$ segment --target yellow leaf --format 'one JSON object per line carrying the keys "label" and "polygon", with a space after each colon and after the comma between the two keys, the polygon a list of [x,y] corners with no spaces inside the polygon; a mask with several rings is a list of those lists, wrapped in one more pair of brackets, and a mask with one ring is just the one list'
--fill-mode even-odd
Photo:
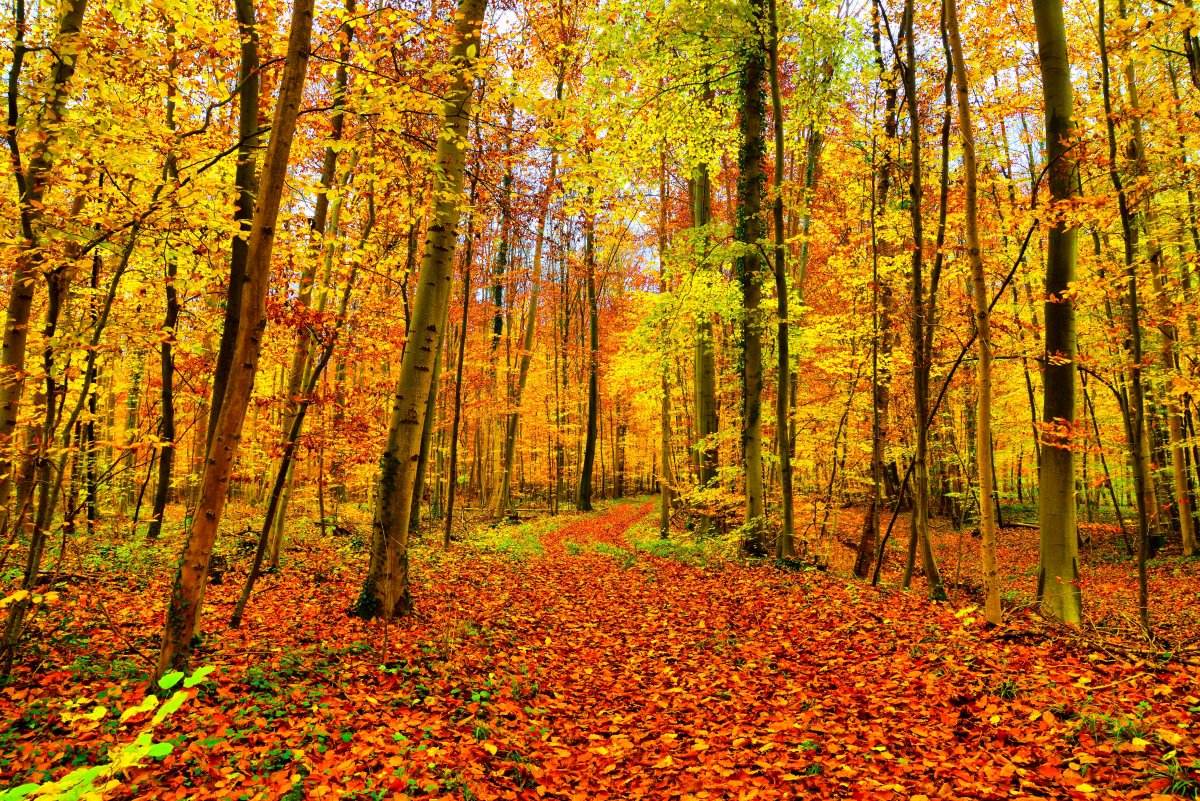
{"label": "yellow leaf", "polygon": [[1160,740],[1169,745],[1174,747],[1180,745],[1184,739],[1182,735],[1162,728],[1156,730],[1156,735]]}
{"label": "yellow leaf", "polygon": [[482,745],[485,751],[494,756],[498,750],[496,746],[492,743],[488,742],[484,742]]}
{"label": "yellow leaf", "polygon": [[1074,789],[1081,792],[1090,794],[1096,792],[1095,788],[1089,784],[1085,783],[1077,784]]}

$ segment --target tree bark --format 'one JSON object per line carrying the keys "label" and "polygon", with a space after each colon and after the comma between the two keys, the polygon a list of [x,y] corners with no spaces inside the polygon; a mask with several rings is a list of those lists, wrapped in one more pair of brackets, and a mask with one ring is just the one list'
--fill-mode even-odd
{"label": "tree bark", "polygon": [[777,302],[777,364],[776,441],[780,470],[782,510],[782,530],[776,542],[775,555],[777,559],[793,558],[794,554],[793,533],[793,498],[791,452],[789,430],[790,406],[789,398],[790,380],[789,323],[783,198],[782,187],[784,168],[784,134],[782,100],[780,86],[778,46],[778,14],[775,0],[768,0],[767,48],[769,59],[769,81],[771,97],[774,146],[774,195],[772,205],[774,229],[774,273]]}
{"label": "tree bark", "polygon": [[978,226],[977,167],[973,124],[971,119],[968,77],[960,33],[956,0],[945,0],[945,21],[952,55],[965,184],[965,232],[974,303],[978,353],[975,457],[979,480],[980,527],[985,619],[991,625],[999,625],[1002,621],[996,553],[997,535],[994,464],[992,457],[992,346],[987,281]]}
{"label": "tree bark", "polygon": [[[1076,231],[1073,223],[1060,218],[1053,220],[1048,234],[1044,312],[1045,328],[1043,372],[1043,436],[1039,482],[1040,567],[1039,578],[1042,612],[1067,624],[1079,625],[1082,613],[1078,557],[1077,508],[1075,494],[1075,457],[1070,443],[1076,417],[1075,371],[1076,349],[1074,299],[1067,293],[1076,269]],[[1077,160],[1071,149],[1073,97],[1062,4],[1062,0],[1033,0],[1040,69],[1042,75],[1049,190],[1052,204],[1067,205],[1077,194]]]}
{"label": "tree bark", "polygon": [[747,554],[762,555],[766,553],[761,411],[763,382],[760,309],[761,297],[761,248],[766,231],[762,213],[765,180],[764,159],[765,106],[763,88],[768,59],[760,35],[767,13],[765,0],[749,0],[753,34],[741,43],[738,78],[740,143],[738,161],[735,220],[735,239],[742,245],[734,267],[742,295],[743,316],[741,322],[742,421],[741,442],[746,494],[745,516],[746,532],[742,545]]}
{"label": "tree bark", "polygon": [[[706,311],[701,310],[695,334],[694,357],[694,388],[697,425],[699,481],[701,489],[706,488],[716,479],[718,463],[718,450],[712,439],[717,434],[719,425],[716,392],[716,369],[712,322]],[[711,189],[707,164],[701,163],[694,168],[692,182],[692,226],[701,232],[697,244],[699,255],[698,269],[707,269],[708,237],[704,232],[711,219]]]}
{"label": "tree bark", "polygon": [[420,444],[422,415],[431,387],[433,363],[450,294],[462,189],[467,135],[473,79],[472,68],[476,60],[486,0],[462,0],[455,18],[455,39],[449,54],[452,78],[442,110],[442,124],[437,146],[433,188],[434,207],[426,238],[408,343],[403,356],[390,419],[387,445],[381,459],[369,568],[353,614],[366,618],[395,618],[408,612],[412,607],[408,570],[409,516],[415,476],[415,459]]}
{"label": "tree bark", "polygon": [[302,99],[308,62],[313,15],[313,0],[296,0],[293,6],[286,58],[265,159],[259,202],[252,221],[246,264],[246,283],[233,362],[235,369],[226,382],[226,391],[201,479],[199,501],[185,540],[181,560],[174,579],[156,672],[160,676],[170,670],[187,670],[191,653],[193,632],[200,617],[200,606],[212,551],[227,496],[242,429],[253,388],[266,322],[265,306],[278,213],[283,198],[290,150]]}
{"label": "tree bark", "polygon": [[588,386],[585,440],[577,494],[576,507],[582,511],[592,511],[593,472],[597,446],[599,405],[598,375],[599,341],[598,301],[595,277],[594,230],[594,213],[590,210],[585,214],[584,231],[584,266],[586,278],[587,311],[588,317]]}
{"label": "tree bark", "polygon": [[69,98],[68,89],[77,63],[76,40],[80,34],[88,0],[67,0],[56,34],[52,52],[58,54],[51,75],[49,94],[25,162],[18,139],[19,107],[23,61],[29,50],[24,38],[27,31],[25,0],[16,0],[13,57],[8,77],[6,137],[16,186],[21,240],[10,286],[0,356],[0,507],[8,509],[17,461],[13,449],[13,437],[19,419],[25,384],[25,361],[32,306],[44,259],[39,228],[44,212],[43,202],[61,128],[60,124]]}
{"label": "tree bark", "polygon": [[915,549],[919,549],[931,599],[945,601],[946,595],[930,543],[928,518],[929,494],[928,459],[929,395],[928,389],[932,330],[930,317],[937,284],[932,285],[927,300],[924,286],[923,263],[924,232],[922,214],[922,174],[920,105],[916,90],[915,17],[913,0],[905,0],[905,30],[906,64],[903,71],[906,102],[909,111],[910,169],[909,197],[913,239],[911,260],[912,344],[915,428],[915,445],[913,477],[912,537],[904,584],[908,585]]}
{"label": "tree bark", "polygon": [[258,118],[261,86],[258,32],[254,0],[233,0],[241,39],[239,71],[239,110],[237,156],[234,178],[235,192],[234,221],[240,232],[231,241],[229,280],[227,285],[222,333],[215,366],[207,420],[206,450],[211,447],[229,379],[233,371],[233,361],[242,315],[242,300],[248,280],[247,267],[257,188],[256,159],[261,140]]}

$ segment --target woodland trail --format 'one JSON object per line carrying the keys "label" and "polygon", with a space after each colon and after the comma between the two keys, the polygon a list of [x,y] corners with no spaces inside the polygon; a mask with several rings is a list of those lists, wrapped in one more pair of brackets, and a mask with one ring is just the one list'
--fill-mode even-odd
{"label": "woodland trail", "polygon": [[[489,717],[487,779],[499,796],[476,790],[478,797],[594,799],[663,798],[874,798],[1151,797],[1150,790],[1133,792],[1114,765],[1114,745],[1067,733],[1089,690],[1130,672],[1119,664],[1082,664],[1062,642],[1001,634],[983,641],[974,620],[909,596],[880,592],[813,574],[729,565],[707,568],[633,552],[624,536],[654,505],[622,504],[544,535],[545,556],[487,575],[472,595],[490,600],[478,610],[477,628],[493,641],[473,666],[481,674],[518,676],[536,692],[519,715]],[[1157,679],[1149,674],[1121,689],[1168,701],[1185,693],[1186,677],[1168,673]],[[532,785],[524,790],[495,783],[497,769]]]}
{"label": "woodland trail", "polygon": [[[131,771],[119,798],[192,799],[413,799],[605,801],[609,799],[858,799],[1153,798],[1166,790],[1171,759],[1193,759],[1196,699],[1187,663],[1149,661],[1086,647],[1027,622],[989,633],[971,614],[816,572],[731,563],[694,564],[649,554],[630,544],[630,534],[654,537],[651,503],[619,502],[596,514],[540,521],[540,550],[519,554],[468,540],[447,551],[421,548],[414,562],[416,613],[386,629],[344,615],[358,580],[357,566],[316,549],[281,577],[269,577],[240,631],[222,627],[238,590],[234,581],[212,589],[209,635],[197,659],[215,667],[211,683],[170,722],[176,752]],[[80,670],[80,659],[118,660],[122,651],[97,620],[93,644],[55,654],[52,664],[76,665],[0,690],[0,716],[16,722],[0,734],[0,784],[35,767],[61,772],[67,763],[47,757],[47,735],[77,742],[73,756],[102,753],[139,721],[115,728],[90,720],[37,728],[30,709],[54,721],[65,699],[94,698],[117,710],[137,704],[146,681]],[[146,632],[135,644],[151,642],[161,610],[127,587],[95,587],[124,628]],[[73,607],[80,621],[92,619],[91,595]]]}

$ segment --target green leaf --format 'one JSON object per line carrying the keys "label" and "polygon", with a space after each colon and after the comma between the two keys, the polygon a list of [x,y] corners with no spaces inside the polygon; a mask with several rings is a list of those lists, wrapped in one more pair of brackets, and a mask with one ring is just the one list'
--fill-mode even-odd
{"label": "green leaf", "polygon": [[173,744],[169,742],[159,742],[151,745],[147,752],[149,756],[156,758],[163,758],[172,752],[173,748]]}
{"label": "green leaf", "polygon": [[208,676],[216,669],[212,666],[202,666],[194,671],[192,675],[188,677],[184,680],[184,688],[192,688],[204,682]]}
{"label": "green leaf", "polygon": [[179,671],[172,671],[163,675],[158,682],[159,687],[165,690],[170,689],[176,685],[184,678],[184,674]]}
{"label": "green leaf", "polygon": [[183,690],[178,690],[157,710],[152,721],[152,725],[156,725],[179,709],[188,698],[189,694]]}

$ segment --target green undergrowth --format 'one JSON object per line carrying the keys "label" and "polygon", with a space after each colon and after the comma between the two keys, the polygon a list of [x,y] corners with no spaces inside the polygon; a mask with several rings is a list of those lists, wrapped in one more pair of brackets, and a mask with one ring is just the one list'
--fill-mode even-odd
{"label": "green undergrowth", "polygon": [[656,516],[650,516],[630,527],[626,534],[626,538],[636,551],[660,558],[670,559],[689,565],[703,567],[735,559],[738,553],[738,540],[736,535],[726,535],[698,536],[693,532],[672,531],[668,538],[661,538]]}
{"label": "green undergrowth", "polygon": [[545,517],[529,521],[507,522],[492,526],[484,526],[475,531],[470,538],[471,543],[483,551],[501,554],[517,560],[522,560],[543,555],[544,550],[541,541],[541,536],[562,523],[553,517]]}

